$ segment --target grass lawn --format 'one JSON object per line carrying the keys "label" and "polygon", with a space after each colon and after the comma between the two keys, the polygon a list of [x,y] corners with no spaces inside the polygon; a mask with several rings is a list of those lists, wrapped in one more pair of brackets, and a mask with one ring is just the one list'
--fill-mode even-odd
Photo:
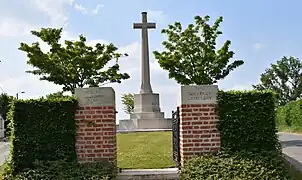
{"label": "grass lawn", "polygon": [[117,145],[118,157],[117,159],[119,168],[128,169],[149,169],[164,168],[175,167],[172,156],[172,132],[138,132],[136,133],[125,133],[117,134]]}

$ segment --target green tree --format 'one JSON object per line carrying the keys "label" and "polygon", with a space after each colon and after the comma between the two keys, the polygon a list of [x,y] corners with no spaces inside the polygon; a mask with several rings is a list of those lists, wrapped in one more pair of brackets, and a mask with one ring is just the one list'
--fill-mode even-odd
{"label": "green tree", "polygon": [[14,98],[13,96],[10,96],[5,93],[2,93],[0,96],[0,113],[3,118],[6,119],[6,115],[10,107],[10,104]]}
{"label": "green tree", "polygon": [[[128,55],[126,54],[122,54],[117,52],[118,49],[112,44],[106,45],[98,43],[93,47],[86,45],[86,38],[82,35],[79,36],[79,40],[75,41],[66,40],[64,46],[58,42],[61,38],[62,28],[58,29],[52,28],[43,28],[39,31],[31,31],[31,33],[39,38],[44,42],[49,45],[50,51],[46,53],[42,51],[38,42],[33,43],[29,45],[25,43],[21,43],[19,50],[24,51],[27,55],[28,59],[27,63],[36,69],[25,72],[40,76],[40,80],[44,80],[52,82],[55,84],[63,86],[63,91],[71,91],[73,94],[75,88],[87,86],[91,87],[94,86],[100,86],[106,83],[111,83],[115,82],[119,83],[123,80],[131,77],[126,73],[119,73],[119,66],[118,61],[120,57]],[[115,60],[115,64],[107,68],[104,67],[112,60]]]}
{"label": "green tree", "polygon": [[10,108],[10,106],[11,102],[16,98],[12,96],[7,95],[9,94],[3,93],[0,96],[0,113],[2,117],[5,120],[4,125],[5,131],[5,135],[7,138],[10,134],[10,129],[9,122],[7,118],[7,114]]}
{"label": "green tree", "polygon": [[179,84],[186,85],[194,84],[198,85],[205,84],[212,84],[224,78],[232,71],[244,63],[242,60],[236,60],[229,64],[230,59],[233,58],[234,52],[229,50],[232,41],[227,40],[220,49],[216,50],[216,39],[223,33],[218,30],[220,24],[223,20],[223,18],[219,17],[212,26],[208,22],[211,18],[208,16],[203,17],[197,16],[195,18],[195,25],[190,24],[184,31],[180,22],[175,22],[174,25],[169,25],[167,29],[163,29],[162,33],[167,35],[168,39],[162,43],[166,50],[162,52],[154,51],[154,55],[161,67],[169,72],[169,78],[174,78]]}
{"label": "green tree", "polygon": [[271,64],[271,67],[265,70],[265,71],[260,77],[260,83],[256,85],[253,85],[253,88],[259,90],[266,90],[266,89],[274,91],[278,96],[278,102],[281,106],[286,104],[287,102],[296,100],[302,97],[302,62],[297,58],[291,56],[287,57],[283,56],[280,61],[279,59],[276,64]]}
{"label": "green tree", "polygon": [[134,108],[134,94],[130,93],[126,93],[128,94],[122,94],[122,103],[124,106],[124,112],[128,114],[131,114],[133,112]]}
{"label": "green tree", "polygon": [[64,95],[62,91],[60,91],[46,95],[46,98],[49,99],[53,99],[65,97],[69,97],[66,95]]}

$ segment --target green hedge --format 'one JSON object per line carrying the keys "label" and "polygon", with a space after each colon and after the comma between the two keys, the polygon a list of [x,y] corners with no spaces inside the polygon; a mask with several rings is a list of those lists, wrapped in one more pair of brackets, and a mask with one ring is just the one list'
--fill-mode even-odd
{"label": "green hedge", "polygon": [[55,161],[53,162],[37,162],[34,164],[34,168],[23,171],[15,175],[7,174],[9,175],[0,175],[0,179],[11,180],[69,180],[110,180],[115,179],[117,172],[114,164],[110,163],[101,162],[93,163],[84,163],[82,164],[74,162]]}
{"label": "green hedge", "polygon": [[219,124],[219,128],[221,135],[221,148],[225,150],[230,150],[231,152],[238,151],[242,151],[259,152],[263,150],[270,151],[280,150],[280,146],[278,139],[277,130],[275,120],[275,96],[272,92],[249,91],[232,91],[224,92],[220,91],[218,94],[218,104]]}
{"label": "green hedge", "polygon": [[191,159],[185,162],[184,167],[181,171],[181,180],[199,180],[203,179],[214,180],[218,179],[225,180],[263,180],[282,180],[289,179],[288,173],[285,167],[284,162],[282,158],[279,153],[275,152],[268,152],[264,151],[260,153],[242,152],[237,152],[230,154],[223,152],[218,154],[206,155]]}
{"label": "green hedge", "polygon": [[18,100],[14,101],[8,114],[10,121],[11,131],[12,129],[11,138],[11,148],[9,164],[11,173],[16,173],[28,168],[30,169],[34,167],[34,162],[39,161],[50,161],[63,160],[69,162],[76,161],[77,158],[75,149],[76,135],[75,111],[77,106],[76,100],[72,98],[45,99],[41,98],[42,99],[30,100]]}
{"label": "green hedge", "polygon": [[278,125],[281,129],[286,128],[290,130],[297,131],[301,131],[302,129],[302,100],[296,100],[298,101],[293,101],[288,103],[284,106],[278,108],[277,111],[277,123]]}

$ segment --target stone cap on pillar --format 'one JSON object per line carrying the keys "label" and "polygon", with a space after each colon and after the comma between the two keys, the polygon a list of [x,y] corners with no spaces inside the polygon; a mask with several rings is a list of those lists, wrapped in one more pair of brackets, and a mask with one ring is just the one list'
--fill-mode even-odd
{"label": "stone cap on pillar", "polygon": [[186,85],[180,87],[180,102],[178,102],[178,105],[187,104],[216,104],[217,102],[218,85]]}
{"label": "stone cap on pillar", "polygon": [[75,95],[78,101],[78,105],[81,107],[82,107],[91,106],[89,107],[98,106],[114,106],[115,108],[115,92],[113,88],[111,87],[91,87],[87,88],[76,88],[75,91]]}

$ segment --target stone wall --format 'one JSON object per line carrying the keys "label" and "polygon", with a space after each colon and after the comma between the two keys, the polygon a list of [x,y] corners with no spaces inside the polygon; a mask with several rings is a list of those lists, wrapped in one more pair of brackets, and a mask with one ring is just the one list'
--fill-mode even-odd
{"label": "stone wall", "polygon": [[78,158],[79,162],[107,161],[109,161],[116,163],[116,127],[115,104],[115,94],[113,88],[104,87],[102,88],[86,88],[76,89],[76,95],[79,102],[79,106],[75,118],[78,123],[77,136],[76,146]]}
{"label": "stone wall", "polygon": [[204,86],[182,86],[181,89],[180,121],[180,147],[181,165],[188,158],[205,153],[214,152],[219,151],[220,147],[220,135],[217,128],[218,117],[215,109],[216,99],[218,87],[214,86],[202,85]]}

